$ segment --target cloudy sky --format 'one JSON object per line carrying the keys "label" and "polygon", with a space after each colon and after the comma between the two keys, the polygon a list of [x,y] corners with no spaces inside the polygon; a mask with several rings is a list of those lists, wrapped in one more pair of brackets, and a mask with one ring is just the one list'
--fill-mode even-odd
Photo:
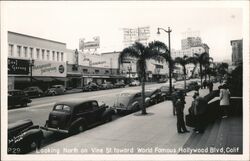
{"label": "cloudy sky", "polygon": [[195,1],[181,2],[175,2],[171,1],[167,2],[161,1],[156,2],[150,1],[138,1],[132,2],[128,1],[120,2],[109,1],[99,2],[84,2],[80,1],[70,2],[65,1],[53,2],[33,2],[35,1],[17,2],[4,2],[6,21],[4,25],[8,31],[12,31],[63,42],[67,43],[67,48],[72,49],[78,48],[79,38],[85,38],[88,42],[95,36],[100,36],[100,52],[119,51],[123,49],[123,28],[134,28],[146,26],[150,26],[150,40],[160,40],[167,43],[167,34],[163,32],[159,35],[156,34],[158,26],[167,29],[169,26],[172,30],[171,37],[171,47],[177,50],[181,48],[181,40],[183,37],[182,33],[190,29],[195,31],[199,31],[203,42],[207,44],[210,48],[210,55],[217,61],[221,61],[227,59],[231,59],[231,51],[230,40],[239,39],[243,39],[243,16],[242,1],[237,3],[237,1],[231,2],[224,1],[220,2],[199,2]]}

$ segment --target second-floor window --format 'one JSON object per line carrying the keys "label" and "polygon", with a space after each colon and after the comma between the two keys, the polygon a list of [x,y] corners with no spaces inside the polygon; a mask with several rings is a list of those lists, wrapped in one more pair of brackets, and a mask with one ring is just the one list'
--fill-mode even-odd
{"label": "second-floor window", "polygon": [[63,57],[64,53],[62,51],[61,53],[61,61],[63,61]]}
{"label": "second-floor window", "polygon": [[100,71],[99,70],[95,70],[95,72],[97,75]]}
{"label": "second-floor window", "polygon": [[52,60],[55,61],[55,51],[52,51]]}
{"label": "second-floor window", "polygon": [[9,49],[8,52],[9,50],[9,55],[12,56],[13,56],[13,51],[14,45],[10,44],[9,45]]}
{"label": "second-floor window", "polygon": [[37,57],[37,59],[40,59],[40,49],[36,49]]}
{"label": "second-floor window", "polygon": [[33,48],[30,48],[30,58],[33,58]]}
{"label": "second-floor window", "polygon": [[59,61],[59,52],[57,52],[57,61]]}
{"label": "second-floor window", "polygon": [[27,47],[24,47],[24,56],[26,59],[27,55]]}
{"label": "second-floor window", "polygon": [[44,60],[45,56],[45,50],[43,48],[42,53],[42,60]]}
{"label": "second-floor window", "polygon": [[49,60],[50,51],[48,49],[47,52],[47,60]]}
{"label": "second-floor window", "polygon": [[18,57],[21,57],[21,46],[17,46],[17,51]]}

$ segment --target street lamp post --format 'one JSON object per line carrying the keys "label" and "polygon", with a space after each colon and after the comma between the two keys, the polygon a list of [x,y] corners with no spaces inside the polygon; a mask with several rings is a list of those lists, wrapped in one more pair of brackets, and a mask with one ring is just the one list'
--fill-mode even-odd
{"label": "street lamp post", "polygon": [[162,28],[158,28],[157,34],[160,34],[160,30],[162,30],[166,32],[167,34],[168,32],[168,37],[169,51],[169,60],[170,58],[169,63],[169,82],[170,90],[170,94],[172,94],[172,64],[171,53],[170,38],[170,33],[173,31],[169,28],[171,27],[168,27],[168,30],[166,30]]}
{"label": "street lamp post", "polygon": [[30,67],[30,84],[32,87],[32,69],[34,65],[34,60],[32,59],[30,59],[30,65],[29,63]]}

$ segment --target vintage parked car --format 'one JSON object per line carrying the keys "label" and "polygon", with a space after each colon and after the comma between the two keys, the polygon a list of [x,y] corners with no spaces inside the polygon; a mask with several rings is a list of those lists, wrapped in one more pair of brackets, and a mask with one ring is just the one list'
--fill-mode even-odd
{"label": "vintage parked car", "polygon": [[200,87],[201,86],[197,83],[199,82],[193,81],[189,82],[187,84],[187,91],[198,90]]}
{"label": "vintage parked car", "polygon": [[160,87],[161,93],[161,101],[170,100],[171,98],[170,90],[169,86],[165,85]]}
{"label": "vintage parked car", "polygon": [[166,83],[167,81],[167,79],[163,78],[162,78],[158,80],[158,83]]}
{"label": "vintage parked car", "polygon": [[[114,108],[118,114],[123,113],[129,113],[137,111],[141,109],[142,103],[142,94],[140,90],[126,90],[118,94],[114,103]],[[145,105],[146,107],[149,106],[150,102],[150,98],[149,97],[145,95]]]}
{"label": "vintage parked car", "polygon": [[114,84],[114,88],[124,88],[126,86],[124,82],[118,82]]}
{"label": "vintage parked car", "polygon": [[48,120],[46,122],[45,128],[48,130],[57,132],[62,133],[75,134],[81,132],[94,125],[95,125],[113,120],[112,119],[112,115],[114,114],[114,110],[105,105],[106,104],[99,105],[97,101],[95,100],[87,100],[71,99],[73,100],[69,100],[58,102],[54,105],[53,110],[50,112]]}
{"label": "vintage parked car", "polygon": [[29,120],[20,120],[14,123],[8,124],[8,154],[24,154],[29,152],[38,148],[40,148],[41,142],[44,138],[43,132],[42,131],[39,127],[38,125],[33,125],[33,123],[32,121],[28,119]]}
{"label": "vintage parked car", "polygon": [[43,92],[39,87],[35,86],[30,86],[32,87],[28,87],[24,89],[24,91],[27,95],[28,94],[29,97],[39,97],[43,96],[44,93]]}
{"label": "vintage parked car", "polygon": [[134,80],[128,85],[131,86],[140,86],[140,82],[138,80]]}
{"label": "vintage parked car", "polygon": [[162,98],[161,97],[161,90],[158,88],[146,88],[145,91],[145,96],[150,98],[150,100],[149,104],[152,105],[156,104],[160,102],[161,102]]}
{"label": "vintage parked car", "polygon": [[8,93],[8,107],[13,107],[17,105],[20,105],[21,107],[25,107],[29,104],[27,103],[30,103],[32,102],[26,93],[23,92],[25,91],[19,90],[9,90]]}
{"label": "vintage parked car", "polygon": [[105,89],[103,90],[107,89],[111,89],[115,87],[114,86],[112,83],[108,82],[104,83],[100,85],[100,89]]}
{"label": "vintage parked car", "polygon": [[86,85],[82,88],[82,91],[95,91],[100,89],[100,88],[97,84],[92,82],[93,83],[90,83]]}
{"label": "vintage parked car", "polygon": [[46,95],[52,95],[52,96],[56,95],[60,95],[65,93],[66,91],[65,87],[62,85],[52,85],[54,86],[50,86],[52,87],[50,88],[46,91]]}

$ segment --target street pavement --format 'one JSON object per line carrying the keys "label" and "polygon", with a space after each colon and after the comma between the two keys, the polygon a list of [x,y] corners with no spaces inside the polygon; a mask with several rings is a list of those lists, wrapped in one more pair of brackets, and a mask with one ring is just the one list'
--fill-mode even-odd
{"label": "street pavement", "polygon": [[[140,111],[123,117],[117,120],[102,125],[86,131],[77,135],[69,137],[41,148],[42,149],[32,152],[32,154],[49,154],[47,153],[56,154],[175,154],[183,152],[183,147],[190,138],[192,134],[192,129],[188,128],[191,133],[178,134],[176,126],[177,121],[175,116],[173,116],[172,103],[171,101],[166,101],[147,108],[148,115],[141,115]],[[187,93],[184,113],[188,114],[188,108],[191,106],[192,98],[194,91]],[[208,94],[208,89],[200,89],[200,95],[203,96]]]}

